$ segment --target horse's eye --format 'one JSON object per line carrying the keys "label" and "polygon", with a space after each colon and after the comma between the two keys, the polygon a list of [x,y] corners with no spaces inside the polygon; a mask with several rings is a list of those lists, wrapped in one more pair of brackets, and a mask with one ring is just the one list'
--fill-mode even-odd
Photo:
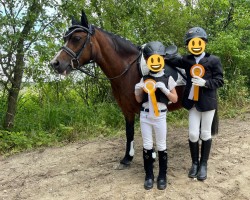
{"label": "horse's eye", "polygon": [[73,36],[72,39],[73,42],[79,42],[81,39],[81,37],[79,36]]}

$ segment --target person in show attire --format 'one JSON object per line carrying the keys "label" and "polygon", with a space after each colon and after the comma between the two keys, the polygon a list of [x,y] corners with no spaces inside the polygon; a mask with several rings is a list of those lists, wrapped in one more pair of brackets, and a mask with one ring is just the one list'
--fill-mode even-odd
{"label": "person in show attire", "polygon": [[[223,72],[222,65],[218,57],[205,52],[205,47],[208,41],[207,33],[202,27],[193,27],[186,32],[184,39],[185,45],[187,45],[188,49],[191,54],[182,56],[175,56],[174,58],[166,59],[166,63],[185,69],[187,78],[186,87],[184,92],[184,96],[182,101],[183,107],[189,111],[189,145],[192,162],[192,165],[187,176],[191,178],[196,178],[201,181],[205,180],[207,177],[207,163],[208,161],[212,143],[211,129],[214,115],[218,105],[217,98],[217,89],[223,86],[224,83],[223,78]],[[201,145],[199,144],[199,140],[201,140]]]}
{"label": "person in show attire", "polygon": [[135,97],[138,102],[141,103],[140,122],[141,131],[143,142],[143,155],[144,167],[146,176],[145,177],[144,188],[147,190],[153,188],[154,180],[153,166],[156,156],[153,146],[153,133],[155,133],[156,146],[158,151],[159,165],[159,173],[157,179],[157,188],[160,190],[164,190],[167,186],[167,161],[168,161],[166,140],[167,138],[167,125],[166,121],[167,105],[169,101],[176,103],[178,98],[175,88],[177,84],[171,76],[165,74],[163,69],[165,65],[164,59],[165,51],[165,46],[161,42],[155,41],[146,44],[143,49],[143,55],[147,63],[147,67],[149,68],[149,73],[141,78],[140,82],[135,85]]}

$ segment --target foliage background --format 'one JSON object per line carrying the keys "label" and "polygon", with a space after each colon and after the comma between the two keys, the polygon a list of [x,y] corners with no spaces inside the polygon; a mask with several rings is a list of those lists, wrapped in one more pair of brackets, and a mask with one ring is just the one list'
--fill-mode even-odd
{"label": "foliage background", "polygon": [[[79,0],[71,1],[63,0],[59,1],[45,0],[20,0],[12,1],[8,0],[0,2],[0,48],[1,52],[0,59],[0,154],[6,154],[42,146],[52,145],[100,136],[108,137],[125,133],[124,120],[120,111],[112,96],[110,84],[97,66],[94,73],[101,79],[95,79],[76,72],[66,78],[55,75],[48,66],[50,61],[53,56],[63,44],[62,35],[70,24],[72,16],[79,19],[83,8],[86,12],[89,22],[106,30],[131,40],[134,44],[141,45],[149,41],[158,40],[167,45],[176,44],[181,54],[187,53],[183,40],[183,36],[188,29],[194,26],[202,26],[210,36],[206,51],[214,54],[220,57],[223,65],[225,77],[225,86],[219,90],[220,106],[220,116],[225,117],[233,117],[248,109],[250,79],[250,0],[160,0],[156,1],[142,0]],[[186,125],[187,112],[184,110],[168,113],[168,120],[171,125]],[[13,126],[5,126],[9,119]],[[35,5],[36,12],[32,12]],[[11,101],[14,97],[17,101]],[[138,119],[136,124],[138,128]]]}

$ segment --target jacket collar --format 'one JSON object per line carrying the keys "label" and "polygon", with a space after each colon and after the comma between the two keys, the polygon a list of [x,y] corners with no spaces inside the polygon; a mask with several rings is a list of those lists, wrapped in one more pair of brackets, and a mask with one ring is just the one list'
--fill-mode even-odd
{"label": "jacket collar", "polygon": [[[199,65],[200,64],[208,62],[208,58],[210,55],[210,54],[205,52],[205,56],[199,61]],[[193,55],[189,55],[192,60],[193,60],[194,64],[196,63],[195,56]]]}

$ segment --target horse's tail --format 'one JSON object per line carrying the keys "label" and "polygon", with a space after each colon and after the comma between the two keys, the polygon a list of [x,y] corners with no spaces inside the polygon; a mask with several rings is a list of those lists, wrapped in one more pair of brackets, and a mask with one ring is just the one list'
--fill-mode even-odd
{"label": "horse's tail", "polygon": [[214,135],[218,134],[219,124],[219,118],[218,113],[216,108],[215,112],[212,124],[211,133],[213,135]]}

